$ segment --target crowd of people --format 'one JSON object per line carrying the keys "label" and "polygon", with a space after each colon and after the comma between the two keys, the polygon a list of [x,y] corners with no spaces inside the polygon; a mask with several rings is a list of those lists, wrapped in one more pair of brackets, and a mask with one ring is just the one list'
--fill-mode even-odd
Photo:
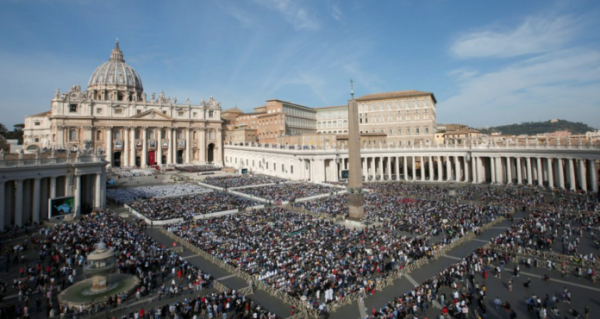
{"label": "crowd of people", "polygon": [[152,176],[157,172],[153,169],[140,169],[136,167],[112,167],[111,170],[112,174],[117,176],[121,178],[128,178],[144,176]]}
{"label": "crowd of people", "polygon": [[241,187],[255,185],[270,184],[284,182],[285,180],[274,177],[263,175],[236,175],[232,176],[228,176],[208,177],[203,180],[203,183],[226,189],[229,188]]}
{"label": "crowd of people", "polygon": [[205,214],[236,209],[242,210],[249,207],[258,205],[258,202],[223,191],[211,191],[198,194],[164,198],[156,198],[148,200],[143,200],[130,203],[130,207],[146,217],[155,220],[166,220],[180,218],[187,220],[191,219],[197,215]]}
{"label": "crowd of people", "polygon": [[[109,210],[102,210],[83,216],[78,222],[58,224],[54,227],[38,229],[39,236],[32,237],[30,247],[37,252],[38,257],[36,261],[21,260],[20,276],[15,277],[14,281],[20,303],[4,309],[3,313],[9,318],[23,317],[44,311],[44,318],[59,318],[60,315],[81,312],[82,308],[74,307],[60,306],[56,298],[58,293],[69,286],[81,277],[84,263],[88,254],[95,249],[98,243],[103,242],[109,248],[114,248],[118,272],[137,276],[141,283],[135,294],[129,297],[124,294],[109,296],[107,300],[90,305],[93,312],[105,307],[116,307],[124,303],[127,298],[142,298],[151,293],[168,296],[192,289],[199,291],[212,285],[213,277],[203,272],[144,233],[140,225],[128,222]],[[10,247],[5,247],[5,257],[14,259],[21,254],[12,257]]]}
{"label": "crowd of people", "polygon": [[178,165],[174,167],[177,171],[190,173],[194,173],[199,172],[197,173],[208,172],[219,171],[220,169],[221,168],[211,165]]}
{"label": "crowd of people", "polygon": [[313,196],[334,193],[340,191],[340,189],[311,183],[300,182],[298,183],[279,183],[279,184],[240,189],[239,191],[242,193],[275,202],[292,201]]}
{"label": "crowd of people", "polygon": [[170,231],[227,263],[244,271],[258,279],[297,298],[305,296],[316,309],[325,303],[361,289],[372,291],[377,281],[397,270],[407,263],[422,258],[432,258],[437,249],[461,237],[474,230],[475,222],[464,220],[458,220],[450,224],[458,229],[454,232],[446,232],[442,239],[434,243],[430,242],[427,238],[402,235],[387,227],[370,228],[362,230],[354,230],[335,223],[331,219],[291,212],[281,208],[258,210],[246,213],[165,226]]}
{"label": "crowd of people", "polygon": [[200,186],[196,184],[169,184],[167,185],[161,185],[143,186],[127,188],[110,188],[106,190],[106,197],[117,203],[128,203],[134,201],[148,199],[160,196],[175,196],[187,194],[192,194],[210,192],[211,190]]}

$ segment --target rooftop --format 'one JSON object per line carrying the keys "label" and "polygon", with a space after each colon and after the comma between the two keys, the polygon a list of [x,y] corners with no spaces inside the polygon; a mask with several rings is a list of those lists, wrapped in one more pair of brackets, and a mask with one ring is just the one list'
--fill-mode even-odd
{"label": "rooftop", "polygon": [[399,98],[414,97],[431,96],[435,103],[438,103],[434,95],[430,92],[426,92],[415,90],[410,90],[406,91],[399,91],[369,94],[356,98],[357,101],[364,101],[375,100],[386,99]]}

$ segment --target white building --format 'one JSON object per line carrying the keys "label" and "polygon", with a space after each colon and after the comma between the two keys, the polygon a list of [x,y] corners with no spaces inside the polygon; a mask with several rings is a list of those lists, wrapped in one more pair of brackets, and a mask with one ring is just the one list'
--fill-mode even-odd
{"label": "white building", "polygon": [[91,75],[87,90],[83,91],[78,85],[73,86],[65,95],[56,90],[49,111],[26,118],[24,132],[24,150],[30,153],[40,149],[92,149],[105,151],[107,161],[117,167],[133,166],[144,167],[155,165],[195,163],[209,163],[222,164],[222,135],[221,106],[219,102],[212,98],[197,105],[191,105],[188,98],[183,104],[178,102],[176,97],[165,96],[164,92],[158,95],[152,93],[149,98],[143,89],[141,78],[132,67],[126,64],[118,42],[111,53],[109,61],[102,64]]}

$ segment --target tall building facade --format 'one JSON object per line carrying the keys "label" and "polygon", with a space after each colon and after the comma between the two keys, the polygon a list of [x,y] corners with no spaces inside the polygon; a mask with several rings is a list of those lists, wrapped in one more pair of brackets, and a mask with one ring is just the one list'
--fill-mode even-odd
{"label": "tall building facade", "polygon": [[126,64],[118,42],[111,53],[109,61],[102,64],[91,75],[87,90],[83,91],[78,85],[72,87],[66,94],[62,94],[57,90],[51,102],[51,110],[37,115],[26,117],[24,133],[24,149],[28,152],[34,152],[38,149],[95,149],[104,152],[106,160],[115,167],[125,167],[133,166],[142,167],[170,164],[205,163],[222,164],[222,133],[221,104],[212,97],[198,105],[191,105],[188,98],[184,103],[178,103],[178,98],[152,93],[149,98],[143,89],[141,78],[132,67]]}
{"label": "tall building facade", "polygon": [[359,113],[359,125],[361,133],[382,133],[387,134],[387,144],[392,146],[415,145],[432,145],[434,142],[434,136],[436,124],[436,104],[437,102],[433,93],[411,90],[413,91],[402,91],[370,94],[362,96],[356,99],[358,103]]}

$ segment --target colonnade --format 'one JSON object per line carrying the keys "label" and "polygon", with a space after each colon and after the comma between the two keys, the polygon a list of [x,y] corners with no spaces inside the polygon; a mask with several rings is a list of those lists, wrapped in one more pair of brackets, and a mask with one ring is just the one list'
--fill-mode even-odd
{"label": "colonnade", "polygon": [[86,158],[80,158],[68,160],[64,158],[59,161],[52,159],[47,163],[43,163],[39,160],[29,162],[25,160],[0,160],[0,229],[4,230],[6,226],[13,225],[21,226],[31,222],[40,223],[40,221],[49,217],[49,199],[61,197],[74,196],[73,207],[76,215],[94,208],[105,206],[105,188],[106,182],[105,163],[98,156],[90,156]]}
{"label": "colonnade", "polygon": [[[121,167],[146,167],[154,165],[164,165],[198,163],[198,164],[213,163],[219,164],[222,160],[219,151],[221,143],[220,129],[195,128],[169,127],[141,127],[137,126],[131,127],[110,127],[105,127],[105,138],[103,147],[106,152],[106,160],[114,166]],[[121,138],[114,138],[116,130],[121,134]]]}

